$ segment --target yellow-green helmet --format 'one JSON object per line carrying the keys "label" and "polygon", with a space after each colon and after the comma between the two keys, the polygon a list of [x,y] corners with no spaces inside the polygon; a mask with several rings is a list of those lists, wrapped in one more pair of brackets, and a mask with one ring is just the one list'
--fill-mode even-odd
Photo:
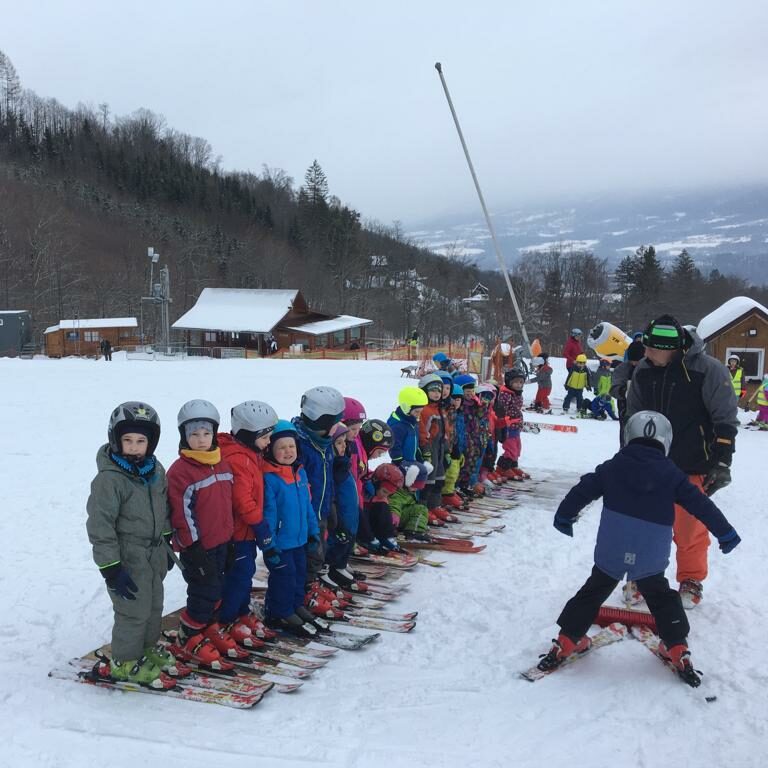
{"label": "yellow-green helmet", "polygon": [[398,396],[398,405],[404,414],[410,413],[411,409],[415,407],[422,407],[428,404],[428,399],[426,393],[417,387],[412,386],[402,388]]}

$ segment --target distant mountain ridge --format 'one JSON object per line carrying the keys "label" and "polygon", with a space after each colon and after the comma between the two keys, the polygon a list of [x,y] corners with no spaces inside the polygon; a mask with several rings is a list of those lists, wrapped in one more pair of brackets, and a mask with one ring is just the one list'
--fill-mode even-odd
{"label": "distant mountain ridge", "polygon": [[[501,248],[510,266],[526,251],[547,250],[562,243],[564,248],[587,249],[613,264],[642,245],[653,245],[662,261],[672,260],[684,247],[705,275],[714,269],[760,284],[768,283],[768,190],[767,186],[672,194],[638,198],[595,198],[575,204],[511,209],[492,213]],[[417,243],[443,255],[473,257],[480,268],[495,268],[496,259],[484,219],[479,215],[447,217],[413,226],[407,234]]]}

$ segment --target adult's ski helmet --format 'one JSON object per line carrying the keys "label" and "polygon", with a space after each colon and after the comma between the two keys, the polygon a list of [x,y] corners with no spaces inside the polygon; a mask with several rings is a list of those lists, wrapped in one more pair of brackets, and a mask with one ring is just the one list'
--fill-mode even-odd
{"label": "adult's ski helmet", "polygon": [[445,352],[439,351],[433,355],[432,360],[439,365],[450,361],[450,359]]}
{"label": "adult's ski helmet", "polygon": [[256,439],[270,434],[278,420],[277,414],[270,404],[260,401],[253,400],[240,403],[231,409],[231,432],[239,441],[251,447]]}
{"label": "adult's ski helmet", "polygon": [[304,423],[313,431],[327,433],[334,424],[342,419],[345,407],[344,399],[340,392],[333,387],[325,386],[318,386],[306,391],[301,397],[301,417]]}
{"label": "adult's ski helmet", "polygon": [[390,449],[393,443],[393,434],[391,429],[384,421],[377,419],[371,419],[364,422],[361,429],[360,434],[364,450],[369,457],[376,448],[386,451]]}
{"label": "adult's ski helmet", "polygon": [[685,332],[675,317],[668,315],[661,315],[650,323],[644,332],[642,340],[645,346],[652,348],[663,350],[675,350],[683,348]]}
{"label": "adult's ski helmet", "polygon": [[153,455],[159,441],[160,433],[160,422],[158,414],[153,407],[145,403],[136,401],[129,401],[118,405],[111,413],[108,426],[108,443],[111,451],[116,454],[122,454],[121,440],[124,434],[133,433],[142,434],[147,437],[148,443],[147,456]]}
{"label": "adult's ski helmet", "polygon": [[343,421],[349,426],[364,421],[367,417],[364,406],[356,399],[349,397],[344,397],[344,402]]}
{"label": "adult's ski helmet", "polygon": [[401,389],[398,396],[398,405],[404,414],[409,414],[413,407],[422,407],[428,404],[428,398],[424,391],[415,386],[408,386]]}
{"label": "adult's ski helmet", "polygon": [[667,417],[657,411],[644,410],[633,414],[628,420],[624,427],[624,440],[626,445],[635,440],[650,440],[655,441],[661,445],[666,455],[668,455],[673,437],[672,426]]}
{"label": "adult's ski helmet", "polygon": [[571,336],[575,337],[584,335],[581,329],[577,327],[574,327],[571,331]]}

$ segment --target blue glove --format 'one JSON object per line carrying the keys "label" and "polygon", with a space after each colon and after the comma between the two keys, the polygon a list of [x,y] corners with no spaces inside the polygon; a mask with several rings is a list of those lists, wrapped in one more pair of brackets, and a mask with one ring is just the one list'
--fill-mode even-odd
{"label": "blue glove", "polygon": [[718,539],[719,547],[723,554],[728,554],[742,541],[736,531],[732,528],[729,533],[726,534]]}
{"label": "blue glove", "polygon": [[105,580],[109,591],[125,600],[136,600],[135,596],[138,591],[138,587],[132,579],[128,571],[119,562],[101,569],[101,573]]}
{"label": "blue glove", "polygon": [[556,514],[554,520],[553,524],[556,529],[560,532],[570,537],[573,537],[573,524],[571,521]]}
{"label": "blue glove", "polygon": [[281,550],[275,547],[272,547],[263,552],[264,561],[268,568],[274,568],[280,565],[281,561]]}

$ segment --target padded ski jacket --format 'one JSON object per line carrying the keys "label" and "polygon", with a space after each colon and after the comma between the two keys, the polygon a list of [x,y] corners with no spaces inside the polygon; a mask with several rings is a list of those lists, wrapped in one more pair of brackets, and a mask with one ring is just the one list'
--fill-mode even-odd
{"label": "padded ski jacket", "polygon": [[535,375],[531,380],[532,383],[537,383],[540,389],[552,388],[552,375],[553,371],[552,367],[547,364],[544,364],[538,368]]}
{"label": "padded ski jacket", "polygon": [[157,545],[163,537],[172,531],[168,504],[166,475],[163,466],[156,460],[154,472],[145,478],[130,474],[115,464],[109,457],[109,445],[103,445],[97,453],[96,460],[98,473],[92,482],[87,505],[87,520],[86,527],[95,563],[102,568],[125,559],[124,546],[131,544],[149,547]]}
{"label": "padded ski jacket", "polygon": [[217,437],[223,459],[227,461],[231,467],[234,476],[232,492],[234,530],[232,539],[236,541],[252,541],[255,537],[253,527],[263,522],[263,459],[260,454],[237,441],[231,434],[221,433]]}
{"label": "padded ski jacket", "polygon": [[202,463],[183,453],[168,469],[168,494],[175,541],[183,550],[199,540],[204,550],[210,550],[231,540],[234,529],[232,505],[233,473],[228,462],[221,460],[212,464]]}
{"label": "padded ski jacket", "polygon": [[570,389],[582,390],[586,388],[591,390],[591,380],[590,371],[585,367],[582,368],[576,367],[568,374],[566,381],[565,386]]}
{"label": "padded ski jacket", "polygon": [[640,410],[653,410],[663,413],[672,424],[673,436],[669,456],[675,464],[688,474],[704,474],[719,461],[730,466],[738,424],[737,414],[738,406],[728,369],[724,364],[704,353],[702,339],[687,331],[684,351],[665,367],[654,366],[649,360],[643,359],[636,366],[627,391],[627,419]]}
{"label": "padded ski jacket", "polygon": [[572,336],[570,336],[565,344],[563,348],[563,355],[566,360],[566,368],[572,368],[575,364],[575,358],[584,352],[580,341],[579,341]]}
{"label": "padded ski jacket", "polygon": [[571,489],[559,506],[555,517],[573,524],[583,508],[599,497],[604,499],[594,556],[596,567],[619,581],[624,575],[635,580],[664,572],[669,562],[676,502],[706,526],[718,539],[731,537],[733,528],[715,504],[688,480],[687,476],[657,448],[633,443],[622,449],[612,458],[598,466],[594,472],[582,476],[578,484]]}
{"label": "padded ski jacket", "polygon": [[345,529],[353,534],[357,532],[359,521],[359,515],[361,503],[356,480],[351,471],[351,464],[356,458],[352,456],[335,456],[333,469],[335,494],[334,501],[339,522]]}
{"label": "padded ski jacket", "polygon": [[269,525],[273,541],[281,551],[306,546],[309,536],[319,536],[318,517],[311,503],[309,485],[305,471],[300,465],[289,466],[273,464],[266,460],[263,467],[264,473],[264,519]]}
{"label": "padded ski jacket", "polygon": [[333,449],[331,440],[327,437],[320,437],[309,431],[299,417],[295,417],[292,422],[298,433],[297,445],[299,452],[299,460],[302,465],[310,486],[311,494],[311,502],[319,520],[327,520],[334,495],[333,470]]}
{"label": "padded ski jacket", "polygon": [[498,426],[505,426],[522,421],[523,417],[523,396],[521,392],[517,392],[506,387],[507,386],[501,386],[494,408],[495,413],[498,419]]}
{"label": "padded ski jacket", "polygon": [[423,461],[418,444],[418,422],[412,415],[404,413],[399,406],[390,416],[387,421],[393,433],[393,444],[389,451],[391,463],[409,465],[417,461]]}
{"label": "padded ski jacket", "polygon": [[609,395],[612,383],[612,371],[599,368],[595,374],[593,374],[594,390],[595,395],[599,396],[604,395],[608,396]]}

